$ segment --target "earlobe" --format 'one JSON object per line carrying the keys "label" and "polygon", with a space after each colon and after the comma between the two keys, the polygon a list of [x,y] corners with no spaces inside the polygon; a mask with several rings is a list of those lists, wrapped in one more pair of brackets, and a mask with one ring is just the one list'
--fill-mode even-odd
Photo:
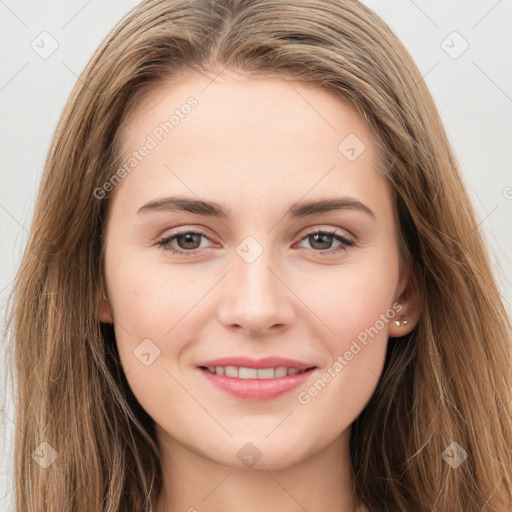
{"label": "earlobe", "polygon": [[413,330],[417,322],[417,317],[414,322],[403,312],[406,309],[401,303],[402,307],[401,312],[397,316],[390,324],[390,327],[388,333],[389,337],[399,337],[403,336],[407,334]]}
{"label": "earlobe", "polygon": [[109,324],[113,324],[113,317],[110,304],[108,299],[102,291],[99,299],[99,318],[100,322]]}
{"label": "earlobe", "polygon": [[401,282],[397,291],[399,295],[397,301],[402,306],[394,319],[390,323],[388,333],[389,337],[401,337],[411,332],[416,326],[419,320],[423,304],[423,299],[420,293],[415,277],[409,267]]}

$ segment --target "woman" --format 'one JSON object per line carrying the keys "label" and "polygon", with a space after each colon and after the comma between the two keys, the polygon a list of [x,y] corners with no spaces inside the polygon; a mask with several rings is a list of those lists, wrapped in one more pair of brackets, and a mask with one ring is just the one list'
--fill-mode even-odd
{"label": "woman", "polygon": [[57,128],[43,176],[30,238],[15,287],[13,319],[18,395],[16,449],[16,510],[124,510],[437,511],[510,510],[512,485],[512,443],[510,330],[473,211],[436,108],[415,64],[394,34],[372,11],[356,1],[151,1],[142,2],[107,36],[78,81]]}

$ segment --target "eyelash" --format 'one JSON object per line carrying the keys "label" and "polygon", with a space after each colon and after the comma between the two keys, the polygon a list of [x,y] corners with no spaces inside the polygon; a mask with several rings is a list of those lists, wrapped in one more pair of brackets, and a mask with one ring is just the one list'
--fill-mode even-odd
{"label": "eyelash", "polygon": [[[332,254],[336,254],[341,251],[345,251],[349,247],[353,246],[355,242],[335,230],[330,230],[317,230],[307,233],[298,241],[301,242],[306,239],[317,234],[332,236],[342,244],[337,247],[332,249],[317,250],[311,249],[314,253],[322,255],[326,253]],[[165,250],[182,257],[191,257],[197,254],[200,249],[196,249],[188,251],[182,249],[178,250],[173,248],[169,243],[179,236],[187,234],[192,234],[201,236],[209,240],[209,238],[203,233],[199,231],[189,230],[185,230],[161,239],[156,244]]]}

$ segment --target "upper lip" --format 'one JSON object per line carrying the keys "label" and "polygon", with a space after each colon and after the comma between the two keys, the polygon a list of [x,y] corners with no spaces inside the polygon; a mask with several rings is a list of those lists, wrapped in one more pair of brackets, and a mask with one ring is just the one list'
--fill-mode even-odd
{"label": "upper lip", "polygon": [[241,356],[237,356],[233,357],[227,357],[200,362],[197,366],[200,367],[209,367],[222,366],[220,367],[232,366],[252,368],[260,369],[281,367],[296,368],[300,370],[304,370],[316,367],[316,365],[292,359],[275,356],[266,357],[257,360]]}

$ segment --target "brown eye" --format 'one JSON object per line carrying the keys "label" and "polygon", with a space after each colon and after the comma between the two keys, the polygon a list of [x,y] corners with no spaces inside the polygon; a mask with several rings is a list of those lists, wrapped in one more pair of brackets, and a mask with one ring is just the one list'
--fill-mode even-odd
{"label": "brown eye", "polygon": [[[316,231],[308,234],[300,240],[302,241],[300,242],[307,241],[312,249],[316,252],[321,254],[326,253],[335,253],[339,251],[345,250],[349,247],[354,245],[354,241],[349,239],[342,233],[335,231],[329,232],[331,231]],[[337,242],[339,243],[333,247],[333,242]]]}
{"label": "brown eye", "polygon": [[191,250],[199,248],[201,242],[201,238],[203,235],[197,233],[191,232],[186,233],[178,235],[174,237],[176,241],[179,248]]}
{"label": "brown eye", "polygon": [[210,240],[204,233],[189,230],[174,234],[160,240],[157,244],[165,250],[175,254],[186,256],[193,255],[201,248],[201,243],[202,239]]}
{"label": "brown eye", "polygon": [[311,245],[314,249],[325,250],[330,248],[334,239],[334,235],[323,233],[314,233],[316,234],[308,235],[308,239]]}

